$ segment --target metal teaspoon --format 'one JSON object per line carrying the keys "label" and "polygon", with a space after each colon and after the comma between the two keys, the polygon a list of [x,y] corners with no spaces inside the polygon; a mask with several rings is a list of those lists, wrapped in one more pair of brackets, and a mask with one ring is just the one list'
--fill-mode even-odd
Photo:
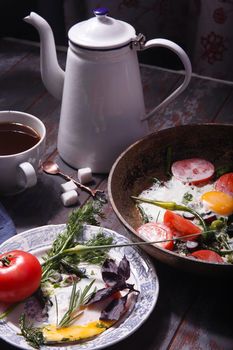
{"label": "metal teaspoon", "polygon": [[99,197],[99,195],[103,195],[104,191],[103,191],[96,189],[91,189],[90,187],[86,186],[75,180],[71,177],[68,175],[61,172],[58,166],[55,162],[51,161],[45,161],[41,166],[43,171],[48,174],[55,175],[59,175],[65,179],[69,181],[70,180],[74,182],[80,189],[84,190],[90,194],[93,198]]}

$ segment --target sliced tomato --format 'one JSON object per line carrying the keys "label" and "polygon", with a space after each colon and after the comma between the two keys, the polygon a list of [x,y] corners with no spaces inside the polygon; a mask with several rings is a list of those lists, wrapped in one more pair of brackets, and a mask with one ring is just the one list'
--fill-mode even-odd
{"label": "sliced tomato", "polygon": [[218,191],[224,192],[232,196],[233,196],[233,172],[229,173],[227,173],[218,178],[218,179],[215,183],[215,189]]}
{"label": "sliced tomato", "polygon": [[[196,234],[200,233],[202,232],[201,228],[192,223],[190,220],[184,218],[180,215],[168,210],[167,210],[164,215],[164,224],[167,226],[172,230],[172,234],[177,237],[182,237],[186,235]],[[193,236],[195,237],[188,237],[184,240],[195,240],[197,237],[197,235]]]}
{"label": "sliced tomato", "polygon": [[213,175],[215,170],[215,169],[212,163],[204,159],[196,158],[192,158],[190,159],[186,159],[174,162],[172,165],[171,170],[173,175],[179,180],[183,182],[188,182],[193,184],[197,184],[208,181]]}
{"label": "sliced tomato", "polygon": [[[149,222],[149,223],[144,224],[137,229],[137,232],[140,237],[146,241],[157,241],[171,239],[173,238],[170,228],[163,224],[153,222]],[[174,242],[173,241],[170,241],[166,242],[157,243],[155,244],[165,249],[172,250],[174,246]]]}
{"label": "sliced tomato", "polygon": [[206,261],[211,262],[220,263],[224,263],[224,261],[220,255],[213,251],[209,250],[199,250],[192,253],[191,256],[195,257],[197,259]]}

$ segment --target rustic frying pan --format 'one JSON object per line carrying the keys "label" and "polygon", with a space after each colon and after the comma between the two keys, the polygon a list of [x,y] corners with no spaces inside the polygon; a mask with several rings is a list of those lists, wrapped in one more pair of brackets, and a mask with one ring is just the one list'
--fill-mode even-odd
{"label": "rustic frying pan", "polygon": [[[165,181],[167,151],[168,147],[172,149],[172,161],[188,158],[204,158],[210,161],[217,167],[221,167],[233,163],[233,125],[205,124],[179,126],[153,133],[130,146],[120,155],[113,165],[109,175],[108,186],[108,191],[111,204],[117,216],[125,226],[131,233],[136,235],[135,229],[142,224],[142,220],[133,200],[131,198],[132,195],[136,196],[151,185],[152,178],[155,177]],[[152,256],[167,264],[187,270],[205,274],[228,273],[233,273],[233,265],[225,264],[210,263],[185,257],[182,257],[175,253],[161,248],[148,245],[144,245],[142,248]]]}

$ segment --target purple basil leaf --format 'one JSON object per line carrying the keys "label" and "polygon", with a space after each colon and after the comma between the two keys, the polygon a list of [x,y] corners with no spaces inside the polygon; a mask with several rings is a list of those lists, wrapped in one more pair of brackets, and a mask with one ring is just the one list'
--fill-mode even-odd
{"label": "purple basil leaf", "polygon": [[125,312],[125,307],[127,300],[128,293],[124,297],[117,299],[112,300],[107,306],[101,313],[100,318],[100,320],[112,320],[116,321],[120,319],[121,315]]}
{"label": "purple basil leaf", "polygon": [[128,288],[130,292],[132,291],[139,292],[134,289],[134,285],[126,283],[126,281],[130,275],[130,266],[128,261],[125,256],[124,256],[120,262],[118,267],[113,259],[106,259],[103,264],[101,272],[102,272],[102,277],[104,281],[108,286],[99,290],[92,294],[89,299],[85,304],[88,305],[107,299],[115,293],[123,290]]}
{"label": "purple basil leaf", "polygon": [[115,286],[111,287],[108,287],[100,289],[91,295],[88,301],[87,301],[85,305],[89,305],[98,302],[107,298],[116,292],[115,287]]}
{"label": "purple basil leaf", "polygon": [[112,286],[117,283],[122,279],[121,276],[118,275],[118,267],[113,259],[106,259],[102,267],[102,271],[101,269],[103,281],[109,286]]}
{"label": "purple basil leaf", "polygon": [[107,271],[112,272],[117,274],[118,270],[118,267],[113,259],[107,258],[104,262],[102,266],[102,272],[103,272]]}
{"label": "purple basil leaf", "polygon": [[126,283],[126,288],[128,288],[130,292],[135,292],[139,294],[140,292],[138,290],[134,289],[134,284],[132,284]]}
{"label": "purple basil leaf", "polygon": [[120,284],[115,284],[114,286],[103,288],[99,290],[92,294],[88,301],[87,301],[85,305],[89,305],[106,299],[111,296],[115,293],[126,288],[126,284],[124,283],[118,283]]}
{"label": "purple basil leaf", "polygon": [[119,283],[124,280],[121,275],[116,274],[111,272],[105,271],[107,272],[102,272],[102,277],[104,281],[108,286],[112,286]]}
{"label": "purple basil leaf", "polygon": [[118,268],[117,272],[119,272],[117,273],[125,279],[123,280],[127,280],[130,276],[130,266],[129,262],[125,256],[124,254],[124,256],[120,262]]}

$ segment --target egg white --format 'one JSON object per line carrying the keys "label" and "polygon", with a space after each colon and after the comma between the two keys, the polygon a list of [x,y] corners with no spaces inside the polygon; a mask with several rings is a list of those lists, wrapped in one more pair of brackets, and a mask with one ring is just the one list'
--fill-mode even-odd
{"label": "egg white", "polygon": [[[70,286],[55,288],[51,297],[52,305],[48,311],[48,318],[46,323],[51,324],[58,324],[67,310],[68,310],[71,293],[72,289],[72,285]],[[94,279],[95,281],[90,290],[89,293],[93,292],[95,288],[100,289],[104,287],[104,283],[101,276],[101,272],[99,267],[95,265],[86,265],[86,274],[91,278],[82,278],[77,284],[77,290],[80,289],[83,291],[86,285],[90,284]],[[89,307],[84,309],[82,313],[72,325],[84,325],[94,321],[98,321],[104,304],[100,303],[102,304],[95,307]]]}
{"label": "egg white", "polygon": [[[164,183],[160,184],[157,182],[155,183],[149,188],[140,193],[139,197],[155,200],[169,202],[175,202],[178,204],[182,204],[187,205],[197,211],[201,214],[205,214],[209,212],[208,208],[201,200],[201,196],[205,193],[210,191],[214,188],[213,184],[206,184],[202,186],[189,185],[178,180],[173,176],[170,180]],[[149,221],[155,221],[159,223],[163,223],[163,219],[166,209],[164,209],[154,205],[146,203],[140,203],[140,206],[149,219]],[[192,201],[185,201],[184,197],[187,193],[192,196]],[[175,211],[178,213],[180,211]]]}

